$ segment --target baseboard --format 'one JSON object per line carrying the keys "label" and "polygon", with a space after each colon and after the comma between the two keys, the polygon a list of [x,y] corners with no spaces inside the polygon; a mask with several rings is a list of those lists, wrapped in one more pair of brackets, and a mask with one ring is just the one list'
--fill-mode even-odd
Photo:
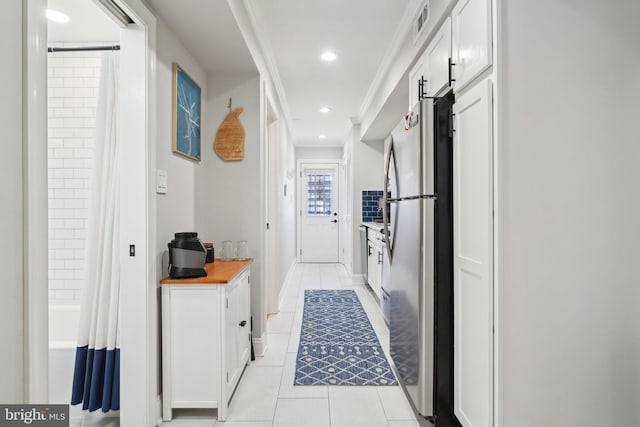
{"label": "baseboard", "polygon": [[280,311],[280,307],[282,306],[285,295],[290,283],[291,278],[293,274],[293,272],[297,263],[295,259],[296,258],[294,258],[288,270],[283,284],[280,290],[278,297],[278,311]]}
{"label": "baseboard", "polygon": [[360,285],[364,285],[365,283],[363,274],[352,274],[351,276],[352,282],[353,284]]}
{"label": "baseboard", "polygon": [[253,343],[255,355],[258,357],[263,357],[266,351],[267,346],[266,343],[266,336],[265,338],[266,333],[260,337],[253,337]]}

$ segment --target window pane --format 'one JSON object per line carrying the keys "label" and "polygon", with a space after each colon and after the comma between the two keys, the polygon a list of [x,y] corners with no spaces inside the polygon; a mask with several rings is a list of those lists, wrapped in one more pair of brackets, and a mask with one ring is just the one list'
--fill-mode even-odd
{"label": "window pane", "polygon": [[331,215],[332,211],[332,183],[333,175],[328,173],[310,173],[306,175],[307,181],[307,215]]}

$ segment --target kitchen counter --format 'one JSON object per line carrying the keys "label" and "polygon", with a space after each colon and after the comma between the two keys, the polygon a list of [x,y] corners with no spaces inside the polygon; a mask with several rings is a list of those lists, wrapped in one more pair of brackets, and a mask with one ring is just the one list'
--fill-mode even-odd
{"label": "kitchen counter", "polygon": [[376,222],[362,222],[361,225],[365,227],[367,227],[377,232],[382,232],[383,227],[383,223],[381,221],[380,223]]}
{"label": "kitchen counter", "polygon": [[168,277],[163,278],[160,282],[161,285],[178,285],[182,284],[186,285],[203,284],[226,284],[233,280],[233,279],[249,265],[253,262],[252,258],[247,260],[217,260],[212,263],[206,264],[208,275],[204,277],[180,279],[172,279]]}

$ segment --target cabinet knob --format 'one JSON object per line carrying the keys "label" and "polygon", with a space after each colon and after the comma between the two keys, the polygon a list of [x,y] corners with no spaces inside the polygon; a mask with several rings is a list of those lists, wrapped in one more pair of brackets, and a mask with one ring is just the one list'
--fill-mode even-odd
{"label": "cabinet knob", "polygon": [[239,326],[244,327],[246,326],[247,322],[246,320],[243,320],[239,322]]}

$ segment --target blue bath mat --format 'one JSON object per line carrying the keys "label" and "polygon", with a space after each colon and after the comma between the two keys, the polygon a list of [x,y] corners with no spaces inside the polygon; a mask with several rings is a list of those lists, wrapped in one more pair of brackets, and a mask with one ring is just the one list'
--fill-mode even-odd
{"label": "blue bath mat", "polygon": [[295,385],[396,385],[397,381],[388,363],[378,339],[354,290],[305,290],[304,308],[300,341],[296,362]]}

